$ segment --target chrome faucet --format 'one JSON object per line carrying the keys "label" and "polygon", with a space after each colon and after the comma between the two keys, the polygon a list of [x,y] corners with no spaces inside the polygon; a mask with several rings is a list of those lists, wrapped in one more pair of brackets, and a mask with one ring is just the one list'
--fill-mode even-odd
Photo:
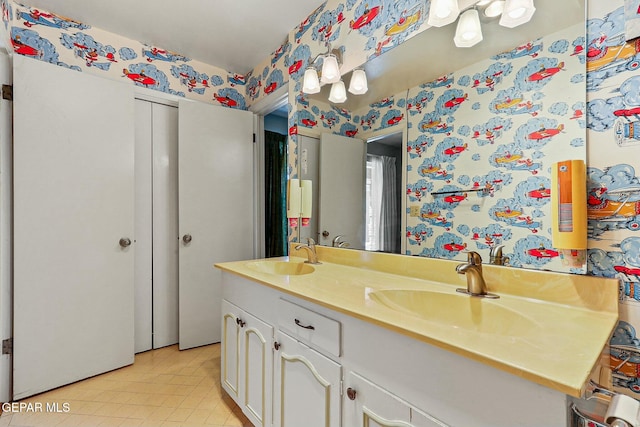
{"label": "chrome faucet", "polygon": [[504,245],[497,245],[499,246],[492,247],[490,251],[490,258],[489,263],[496,265],[507,265],[509,262],[509,257],[503,256],[503,251]]}
{"label": "chrome faucet", "polygon": [[316,245],[315,241],[311,238],[307,238],[307,244],[300,244],[294,247],[296,251],[302,249],[306,250],[308,259],[305,263],[314,264],[322,264],[318,260],[316,250]]}
{"label": "chrome faucet", "polygon": [[344,236],[345,235],[338,235],[333,239],[332,243],[332,247],[344,248],[348,248],[349,247],[349,243],[341,240]]}
{"label": "chrome faucet", "polygon": [[468,258],[467,263],[457,265],[456,270],[457,274],[465,274],[467,281],[467,289],[459,288],[455,290],[475,297],[498,298],[500,297],[494,294],[488,293],[486,288],[486,284],[482,275],[482,260],[480,255],[477,252],[471,251],[467,253]]}

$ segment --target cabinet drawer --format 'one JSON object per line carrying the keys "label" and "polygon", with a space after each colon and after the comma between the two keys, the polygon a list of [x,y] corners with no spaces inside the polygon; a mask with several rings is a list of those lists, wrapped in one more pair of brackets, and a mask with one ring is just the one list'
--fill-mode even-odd
{"label": "cabinet drawer", "polygon": [[278,306],[278,325],[280,329],[288,332],[301,341],[308,344],[313,347],[332,355],[341,356],[341,326],[340,322],[283,299],[280,299]]}

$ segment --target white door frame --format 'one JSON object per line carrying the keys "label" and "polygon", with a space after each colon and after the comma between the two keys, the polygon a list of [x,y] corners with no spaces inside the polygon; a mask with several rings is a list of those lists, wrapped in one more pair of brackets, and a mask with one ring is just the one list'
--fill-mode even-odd
{"label": "white door frame", "polygon": [[[12,101],[0,99],[0,249],[0,340],[11,339],[13,329],[13,289],[12,284],[13,276],[12,227],[13,223],[12,210],[13,189],[12,144],[13,139],[12,128]],[[0,356],[0,402],[10,402],[12,395],[12,359],[10,354]],[[0,84],[11,85],[13,80],[12,59],[7,53],[0,51]]]}
{"label": "white door frame", "polygon": [[255,167],[254,184],[255,191],[254,193],[256,210],[254,214],[255,232],[254,240],[255,244],[254,252],[257,258],[264,258],[266,252],[265,247],[266,242],[265,233],[265,181],[264,177],[265,163],[264,117],[269,114],[287,104],[288,100],[288,87],[284,85],[266,97],[252,105],[248,110],[255,114],[254,129],[255,129],[254,162]]}

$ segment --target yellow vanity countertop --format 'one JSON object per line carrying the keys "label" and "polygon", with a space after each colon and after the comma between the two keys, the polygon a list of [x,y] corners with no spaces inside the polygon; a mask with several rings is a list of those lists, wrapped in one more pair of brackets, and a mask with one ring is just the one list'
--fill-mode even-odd
{"label": "yellow vanity countertop", "polygon": [[[466,277],[455,273],[455,267],[459,262],[332,248],[318,247],[318,255],[322,264],[313,265],[313,272],[299,275],[274,274],[256,269],[256,263],[290,262],[301,263],[306,260],[293,250],[290,257],[220,263],[216,267],[286,293],[473,359],[575,397],[582,397],[586,383],[596,366],[617,322],[618,314],[618,280],[484,265],[483,274],[489,291],[501,296],[496,300],[474,298],[456,292],[455,288],[466,287]],[[437,306],[431,304],[421,313],[421,300],[411,296],[425,293],[446,298]],[[391,295],[391,305],[383,303]],[[451,306],[450,310],[442,309],[443,305]],[[404,304],[399,308],[392,303]]]}

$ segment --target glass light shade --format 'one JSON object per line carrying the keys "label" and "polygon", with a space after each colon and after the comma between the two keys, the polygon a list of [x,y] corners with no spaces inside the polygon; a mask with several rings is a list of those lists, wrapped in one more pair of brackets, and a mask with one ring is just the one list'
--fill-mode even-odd
{"label": "glass light shade", "polygon": [[334,83],[340,81],[340,76],[341,78],[338,62],[336,56],[332,54],[330,54],[324,57],[321,75],[321,79],[322,83]]}
{"label": "glass light shade", "polygon": [[504,0],[496,0],[488,6],[487,7],[484,11],[485,16],[489,17],[490,18],[494,18],[498,16],[503,13],[505,2]]}
{"label": "glass light shade", "polygon": [[367,92],[368,88],[367,82],[367,78],[364,70],[360,69],[357,69],[353,71],[348,91],[353,94],[357,95],[361,95]]}
{"label": "glass light shade", "polygon": [[305,70],[303,81],[303,85],[302,92],[308,94],[314,94],[320,92],[320,84],[317,72],[314,68],[310,67]]}
{"label": "glass light shade", "polygon": [[504,27],[513,28],[530,21],[536,9],[532,0],[506,0],[501,18],[499,24]]}
{"label": "glass light shade", "polygon": [[329,101],[335,103],[341,103],[345,102],[347,98],[344,83],[341,79],[337,82],[332,84],[329,97]]}
{"label": "glass light shade", "polygon": [[455,21],[459,14],[459,9],[457,0],[431,0],[428,19],[428,24],[435,27],[439,27],[444,26]]}
{"label": "glass light shade", "polygon": [[457,47],[471,47],[483,40],[478,11],[474,9],[469,9],[462,14],[458,22],[454,39],[454,42]]}

